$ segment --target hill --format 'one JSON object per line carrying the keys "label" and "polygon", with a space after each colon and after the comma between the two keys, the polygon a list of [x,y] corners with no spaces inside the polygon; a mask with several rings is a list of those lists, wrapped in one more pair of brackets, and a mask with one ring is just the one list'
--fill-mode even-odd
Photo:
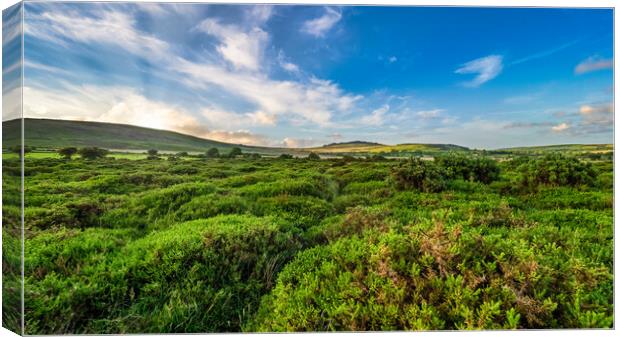
{"label": "hill", "polygon": [[429,154],[448,151],[469,151],[469,148],[451,144],[414,144],[410,143],[406,144],[390,145],[369,142],[355,141],[354,142],[338,143],[334,143],[319,147],[311,148],[307,150],[319,153],[332,154],[337,154],[351,153],[355,154],[366,153],[372,154],[383,153],[391,153],[398,152],[409,153],[416,152]]}
{"label": "hill", "polygon": [[494,150],[498,152],[517,153],[543,153],[552,152],[575,153],[589,152],[598,153],[604,153],[613,151],[613,144],[561,144],[559,145],[533,146],[527,147],[520,147],[506,148]]}
{"label": "hill", "polygon": [[[245,152],[274,153],[286,152],[285,149],[257,147],[225,143],[170,131],[145,128],[131,125],[97,122],[44,119],[34,119],[26,118],[24,124],[26,144],[37,148],[47,148],[51,149],[69,146],[81,147],[88,146],[95,146],[103,148],[119,150],[139,150],[156,149],[162,151],[178,151],[203,152],[212,147],[225,151],[235,146],[239,147]],[[2,122],[4,147],[15,145],[19,137],[19,120]]]}

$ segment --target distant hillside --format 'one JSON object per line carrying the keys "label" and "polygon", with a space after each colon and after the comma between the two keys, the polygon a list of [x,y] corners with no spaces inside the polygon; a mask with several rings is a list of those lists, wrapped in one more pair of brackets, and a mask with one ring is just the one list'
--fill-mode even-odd
{"label": "distant hillside", "polygon": [[352,148],[363,146],[386,146],[384,145],[379,143],[360,141],[351,141],[349,142],[345,142],[331,143],[323,146],[320,148],[337,148],[354,147]]}
{"label": "distant hillside", "polygon": [[[44,119],[25,119],[25,141],[26,145],[38,148],[57,148],[69,146],[81,147],[88,146],[95,146],[108,149],[131,150],[139,150],[156,149],[160,151],[184,151],[203,152],[212,147],[227,151],[236,145],[246,152],[275,153],[284,152],[285,149],[255,147],[224,143],[170,131],[152,129],[129,125],[97,122],[75,121]],[[2,123],[3,132],[4,148],[16,144],[19,137],[19,120],[13,120]]]}
{"label": "distant hillside", "polygon": [[469,148],[451,144],[409,144],[387,145],[377,143],[357,141],[353,142],[339,143],[334,143],[319,147],[307,149],[318,153],[328,153],[332,154],[341,153],[379,153],[402,152],[436,153],[446,151],[469,151]]}
{"label": "distant hillside", "polygon": [[560,145],[534,146],[528,147],[520,147],[506,148],[495,150],[496,151],[515,153],[519,153],[520,152],[524,153],[541,152],[608,152],[613,151],[613,144],[562,144]]}

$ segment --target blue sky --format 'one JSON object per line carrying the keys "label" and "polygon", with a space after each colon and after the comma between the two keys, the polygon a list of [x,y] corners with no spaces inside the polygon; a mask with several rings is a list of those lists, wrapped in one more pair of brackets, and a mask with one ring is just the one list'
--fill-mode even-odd
{"label": "blue sky", "polygon": [[568,143],[611,143],[613,130],[613,12],[605,9],[541,9],[299,6],[84,3],[25,3],[25,43],[24,116],[29,117],[117,122],[178,131],[228,142],[272,146],[304,147],[342,141],[365,140],[390,144],[405,143],[450,143],[479,148]]}

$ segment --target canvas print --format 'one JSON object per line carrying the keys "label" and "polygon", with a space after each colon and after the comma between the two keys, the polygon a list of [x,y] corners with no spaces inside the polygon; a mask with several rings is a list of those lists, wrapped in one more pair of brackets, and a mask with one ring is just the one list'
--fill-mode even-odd
{"label": "canvas print", "polygon": [[3,10],[2,231],[2,325],[19,334],[104,334],[243,332],[559,329],[613,328],[613,150],[613,8],[518,8],[109,2],[25,2]]}

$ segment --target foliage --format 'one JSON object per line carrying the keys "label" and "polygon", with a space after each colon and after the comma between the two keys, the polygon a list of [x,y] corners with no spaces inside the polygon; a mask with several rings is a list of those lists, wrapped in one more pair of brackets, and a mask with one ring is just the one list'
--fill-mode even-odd
{"label": "foliage", "polygon": [[597,173],[590,163],[583,162],[573,157],[569,157],[559,154],[551,154],[538,159],[532,159],[520,165],[519,170],[521,174],[520,185],[524,188],[536,188],[540,186],[566,186],[593,185],[597,177]]}
{"label": "foliage", "polygon": [[84,159],[91,160],[92,160],[105,157],[109,152],[108,150],[99,148],[97,147],[83,147],[85,148],[80,148],[77,153]]}
{"label": "foliage", "polygon": [[57,151],[59,155],[63,156],[65,159],[70,160],[74,154],[75,154],[78,152],[77,148],[73,147],[64,147],[66,148],[62,148]]}
{"label": "foliage", "polygon": [[416,189],[425,192],[437,192],[443,190],[445,187],[444,174],[439,166],[433,162],[424,160],[417,158],[411,158],[392,169],[392,176],[398,189]]}
{"label": "foliage", "polygon": [[229,155],[229,157],[233,158],[242,154],[242,150],[238,147],[234,147],[230,150]]}
{"label": "foliage", "polygon": [[307,159],[312,160],[320,160],[320,156],[317,154],[313,152],[310,152],[307,157]]}
{"label": "foliage", "polygon": [[[29,154],[25,159],[25,322],[26,334],[174,332],[438,329],[605,328],[613,326],[613,162],[597,158],[595,162],[532,155],[499,162],[500,174],[488,185],[474,167],[489,168],[484,157],[465,158],[469,169],[465,175],[449,160],[366,160],[360,159],[286,160],[275,157],[253,158],[249,155],[205,161],[194,155],[175,160],[118,159],[66,160],[51,152],[47,158]],[[3,159],[3,244],[5,271],[20,276],[19,257],[7,251],[20,246],[20,159],[12,153]],[[540,170],[551,167],[553,172],[569,172],[560,179],[540,179],[541,183],[521,188],[524,173],[537,178]],[[20,290],[18,278],[4,278],[8,287]],[[19,292],[9,292],[8,300],[21,301]]]}
{"label": "foliage", "polygon": [[220,154],[219,149],[214,147],[209,149],[206,154],[208,158],[216,158],[220,156]]}
{"label": "foliage", "polygon": [[468,181],[476,181],[488,184],[498,179],[499,177],[500,170],[495,160],[486,157],[476,156],[467,156],[463,154],[453,153],[436,157],[435,160],[439,166],[443,168],[445,175],[448,179],[462,179]]}

